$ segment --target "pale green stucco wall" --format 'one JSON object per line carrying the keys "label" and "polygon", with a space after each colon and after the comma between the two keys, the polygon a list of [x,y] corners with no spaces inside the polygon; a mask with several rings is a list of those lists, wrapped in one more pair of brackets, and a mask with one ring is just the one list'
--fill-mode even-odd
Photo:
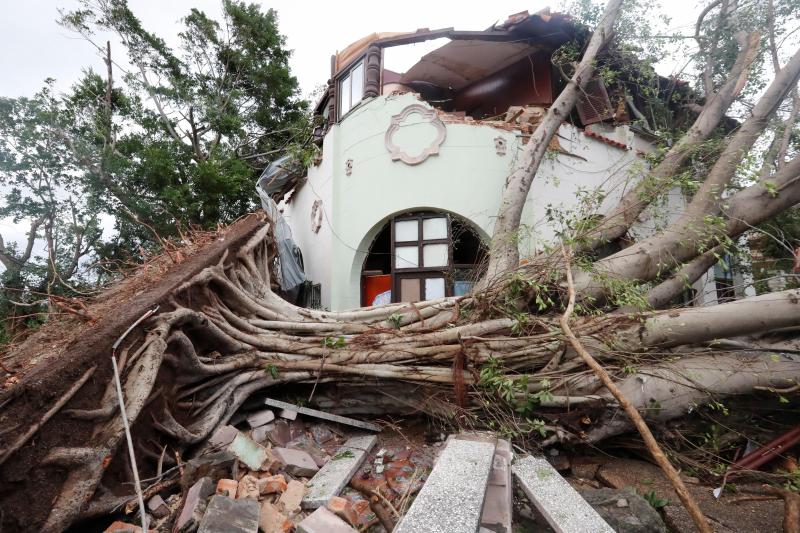
{"label": "pale green stucco wall", "polygon": [[[415,166],[392,160],[384,144],[384,137],[392,117],[411,104],[427,105],[412,94],[381,96],[363,103],[327,134],[322,165],[309,170],[309,181],[324,179],[332,187],[325,189],[326,223],[330,223],[329,231],[300,243],[307,264],[320,261],[325,269],[330,268],[330,292],[323,288],[325,306],[334,310],[358,307],[360,303],[360,270],[371,240],[387,219],[400,212],[421,209],[449,211],[469,220],[487,237],[491,234],[505,179],[509,174],[521,145],[515,133],[485,125],[457,123],[446,124],[446,138],[438,154]],[[574,127],[566,125],[560,129],[562,147],[579,157],[564,156],[552,157],[542,164],[532,188],[523,218],[524,223],[536,227],[532,235],[521,242],[521,253],[529,253],[554,233],[544,223],[547,205],[574,206],[578,187],[602,187],[610,194],[606,202],[612,206],[641,160],[631,151],[621,150],[585,136]],[[306,200],[312,193],[302,187],[285,211],[291,223],[304,224]],[[433,135],[416,127],[408,129],[394,138],[411,153],[424,137],[425,144]],[[496,154],[494,138],[503,136],[507,142],[506,156]],[[347,159],[353,159],[352,175],[344,173]]]}

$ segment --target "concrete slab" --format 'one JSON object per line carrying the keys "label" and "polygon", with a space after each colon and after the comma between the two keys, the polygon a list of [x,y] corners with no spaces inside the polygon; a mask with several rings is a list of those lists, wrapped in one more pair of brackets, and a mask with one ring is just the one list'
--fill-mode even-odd
{"label": "concrete slab", "polygon": [[259,525],[260,505],[258,501],[253,499],[234,499],[223,496],[217,495],[211,499],[199,527],[198,533],[257,533]]}
{"label": "concrete slab", "polygon": [[266,409],[264,410],[249,414],[246,419],[249,426],[252,429],[267,425],[275,419],[275,415],[272,410]]}
{"label": "concrete slab", "polygon": [[300,414],[351,426],[376,432],[381,432],[380,426],[367,422],[357,420],[346,417],[328,413],[313,409],[298,406],[277,400],[266,398],[263,403],[270,406],[288,411],[293,411]]}
{"label": "concrete slab", "polygon": [[601,517],[544,458],[529,456],[517,461],[512,467],[512,471],[528,498],[557,533],[614,533],[614,531]]}
{"label": "concrete slab", "polygon": [[420,491],[409,510],[395,529],[393,533],[415,533],[419,532],[440,533],[475,533],[478,529],[488,480],[495,451],[495,443],[472,440],[461,440],[456,437],[449,442],[442,452],[426,482]]}
{"label": "concrete slab", "polygon": [[509,441],[500,439],[497,443],[494,455],[481,516],[481,527],[496,533],[512,533],[513,496],[512,478],[510,460],[511,447]]}
{"label": "concrete slab", "polygon": [[356,533],[358,532],[325,507],[320,507],[298,524],[297,529],[298,533]]}
{"label": "concrete slab", "polygon": [[314,509],[324,506],[332,496],[337,496],[365,460],[367,454],[376,443],[377,437],[372,434],[348,439],[331,459],[319,471],[309,482],[307,486],[309,490],[302,501],[302,508],[307,509]]}

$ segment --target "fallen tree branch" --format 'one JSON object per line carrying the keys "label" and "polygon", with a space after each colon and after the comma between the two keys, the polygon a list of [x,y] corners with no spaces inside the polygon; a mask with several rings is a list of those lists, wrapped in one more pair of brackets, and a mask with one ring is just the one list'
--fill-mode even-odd
{"label": "fallen tree branch", "polygon": [[610,376],[605,370],[589,353],[570,329],[569,320],[573,312],[575,304],[575,292],[570,263],[570,254],[566,247],[562,247],[565,264],[565,270],[568,292],[568,304],[561,318],[560,323],[565,335],[572,346],[581,358],[594,372],[628,415],[644,440],[646,447],[671,483],[678,496],[689,513],[698,529],[702,533],[713,533],[712,529],[696,502],[689,492],[675,469],[661,449],[649,428],[635,407],[616,386]]}

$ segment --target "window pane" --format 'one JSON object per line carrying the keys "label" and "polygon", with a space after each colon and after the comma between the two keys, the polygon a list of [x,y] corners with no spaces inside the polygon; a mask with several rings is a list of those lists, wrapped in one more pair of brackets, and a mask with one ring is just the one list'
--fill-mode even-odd
{"label": "window pane", "polygon": [[423,239],[427,240],[438,239],[447,239],[447,219],[443,217],[441,218],[431,218],[423,220]]}
{"label": "window pane", "polygon": [[341,80],[340,85],[340,111],[339,116],[341,117],[349,111],[351,107],[350,92],[351,94],[351,78],[349,74],[347,77]]}
{"label": "window pane", "polygon": [[404,220],[395,222],[395,236],[394,238],[395,242],[410,241],[419,241],[418,226],[418,220],[413,219],[411,220]]}
{"label": "window pane", "polygon": [[395,248],[395,268],[415,268],[419,266],[419,251],[417,246],[401,246]]}
{"label": "window pane", "polygon": [[425,299],[430,300],[439,298],[443,298],[445,295],[445,282],[444,278],[427,278],[425,281]]}
{"label": "window pane", "polygon": [[404,302],[416,302],[421,300],[420,293],[420,279],[414,278],[400,278],[400,297],[399,301]]}
{"label": "window pane", "polygon": [[462,281],[454,281],[453,296],[463,296],[468,294],[472,289],[474,282],[470,281]]}
{"label": "window pane", "polygon": [[351,79],[351,107],[360,102],[363,96],[364,88],[364,63],[362,62],[352,70],[350,75]]}
{"label": "window pane", "polygon": [[431,244],[423,246],[423,267],[434,267],[447,266],[448,262],[448,244]]}

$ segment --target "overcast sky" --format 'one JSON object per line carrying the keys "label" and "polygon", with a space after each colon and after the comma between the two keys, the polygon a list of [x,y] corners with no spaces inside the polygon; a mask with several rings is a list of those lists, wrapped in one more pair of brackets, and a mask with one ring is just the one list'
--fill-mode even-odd
{"label": "overcast sky", "polygon": [[[426,27],[432,29],[447,27],[466,30],[479,30],[506,19],[509,15],[526,10],[533,13],[547,6],[557,10],[562,0],[512,0],[492,1],[464,0],[460,1],[410,0],[394,3],[372,0],[306,1],[300,0],[256,1],[278,12],[280,31],[287,37],[287,47],[293,51],[290,66],[299,81],[303,95],[307,95],[329,78],[330,55],[373,31],[410,31]],[[58,89],[65,90],[80,77],[82,68],[91,67],[100,72],[105,70],[93,46],[58,25],[59,9],[70,10],[78,6],[77,0],[0,0],[0,96],[33,95],[48,77],[56,78]],[[129,5],[147,29],[173,45],[182,26],[180,21],[193,6],[218,19],[221,9],[221,0],[129,0]],[[669,0],[668,4],[672,30],[690,33],[699,0]],[[7,242],[24,239],[26,227],[13,224],[8,220],[0,220],[0,233]],[[112,40],[112,54],[117,62],[126,64],[124,50]],[[667,64],[661,68],[663,74],[669,74],[673,65]],[[106,41],[106,36],[98,36],[98,42]]]}
{"label": "overcast sky", "polygon": [[[304,95],[328,79],[331,54],[373,31],[410,31],[425,27],[432,29],[452,26],[457,29],[474,30],[484,29],[495,22],[505,20],[508,15],[527,10],[532,13],[550,5],[555,11],[562,0],[506,0],[490,2],[473,0],[459,1],[405,0],[401,3],[391,3],[372,0],[344,1],[277,0],[255,2],[278,11],[280,31],[287,37],[287,45],[293,52],[291,66],[300,83]],[[57,25],[58,9],[74,9],[77,5],[76,0],[0,0],[0,95],[9,96],[29,95],[36,91],[47,77],[56,78],[59,87],[65,89],[80,76],[81,69],[90,66],[99,71],[103,70],[102,62],[91,45]],[[129,0],[129,4],[146,28],[172,43],[181,27],[180,19],[194,6],[217,18],[221,10],[221,0]],[[693,21],[698,0],[670,0],[669,5],[673,28],[681,29]],[[120,47],[113,47],[112,53],[117,61],[124,62],[124,54]]]}

